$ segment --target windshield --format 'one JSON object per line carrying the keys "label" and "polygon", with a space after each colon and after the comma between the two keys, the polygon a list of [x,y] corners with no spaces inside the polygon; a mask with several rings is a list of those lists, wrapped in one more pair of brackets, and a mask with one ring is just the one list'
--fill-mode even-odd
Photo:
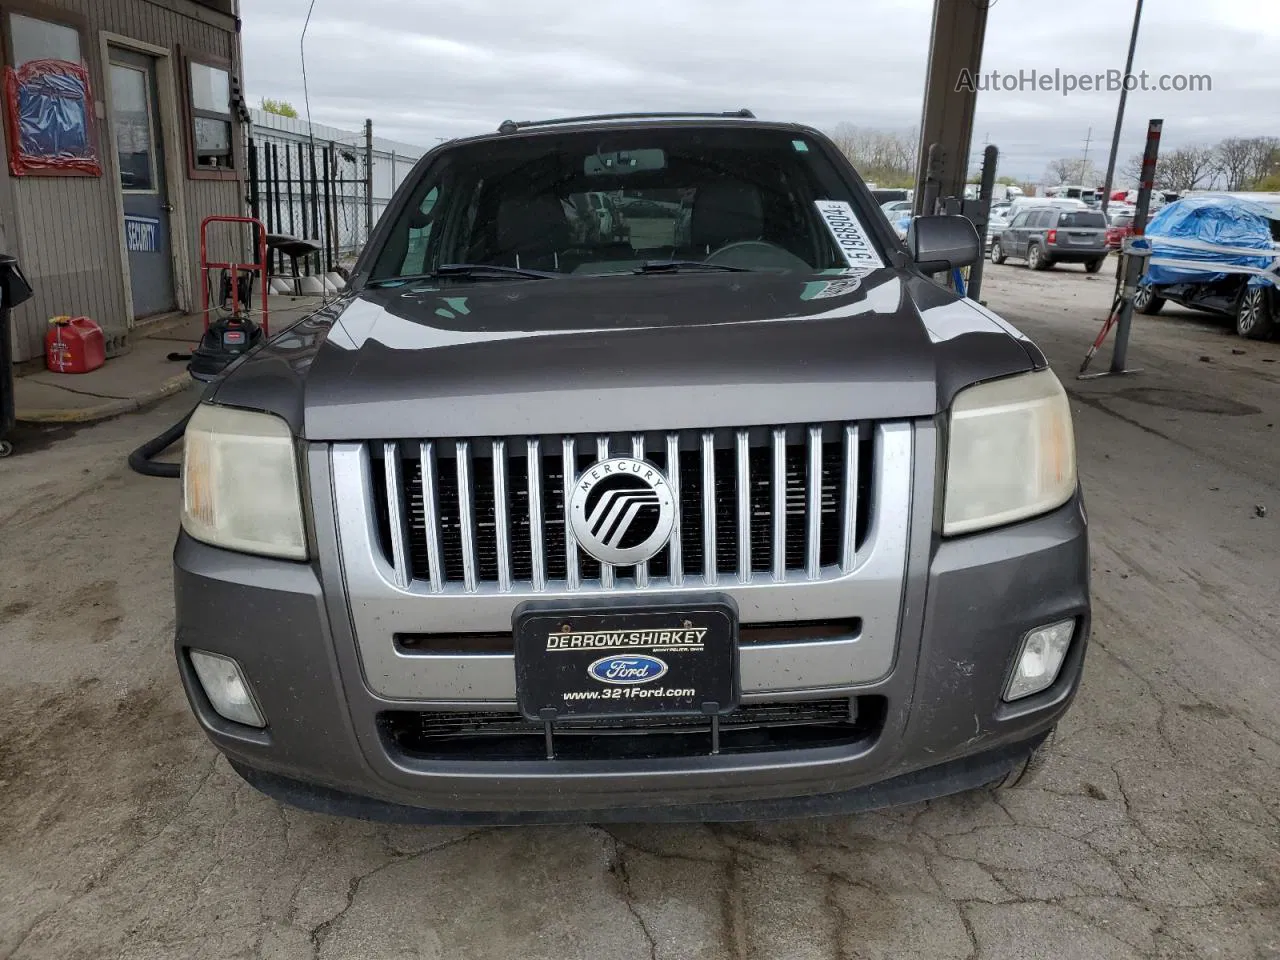
{"label": "windshield", "polygon": [[629,273],[657,260],[761,270],[814,271],[848,265],[815,207],[816,200],[844,201],[858,207],[851,186],[828,159],[822,145],[799,132],[723,127],[576,132],[492,139],[450,150],[428,168],[374,260],[370,280],[429,275],[450,264],[481,264],[566,275]]}

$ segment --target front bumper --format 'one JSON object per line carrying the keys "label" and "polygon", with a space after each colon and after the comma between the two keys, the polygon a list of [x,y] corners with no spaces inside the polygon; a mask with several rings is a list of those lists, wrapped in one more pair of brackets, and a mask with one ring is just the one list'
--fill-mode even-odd
{"label": "front bumper", "polygon": [[[850,746],[639,760],[419,761],[390,750],[379,730],[379,716],[389,710],[431,709],[433,704],[384,699],[372,691],[361,668],[346,599],[339,584],[310,565],[242,556],[180,537],[175,551],[176,647],[182,679],[198,721],[235,766],[266,791],[301,805],[366,816],[410,807],[426,819],[532,820],[635,818],[651,807],[710,819],[834,812],[958,790],[1000,778],[1058,722],[1077,690],[1089,631],[1087,530],[1082,502],[1078,498],[1051,514],[1003,529],[947,541],[933,537],[933,501],[913,502],[908,569],[903,589],[896,660],[884,678],[839,692],[883,698],[886,708],[875,735]],[[1057,681],[1049,690],[1013,704],[1000,700],[1021,637],[1032,628],[1068,618],[1076,618],[1077,634]],[[270,726],[259,732],[216,716],[196,681],[185,651],[198,648],[234,657],[244,668]],[[893,788],[915,783],[915,793]]]}

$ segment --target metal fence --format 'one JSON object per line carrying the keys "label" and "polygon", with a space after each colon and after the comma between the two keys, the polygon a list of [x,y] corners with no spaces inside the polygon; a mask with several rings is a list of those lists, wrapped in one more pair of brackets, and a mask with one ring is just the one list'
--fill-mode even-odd
{"label": "metal fence", "polygon": [[[265,224],[269,234],[284,234],[315,241],[320,247],[316,253],[297,261],[302,276],[323,273],[351,265],[367,240],[371,224],[375,223],[398,186],[425,149],[374,137],[368,121],[363,132],[354,132],[265,113],[255,109],[248,153],[248,202],[251,213]],[[270,271],[276,275],[290,275],[293,266],[288,259],[277,252]]]}

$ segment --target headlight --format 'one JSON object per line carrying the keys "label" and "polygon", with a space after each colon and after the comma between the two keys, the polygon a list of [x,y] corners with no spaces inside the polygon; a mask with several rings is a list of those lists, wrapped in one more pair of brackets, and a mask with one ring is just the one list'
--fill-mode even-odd
{"label": "headlight", "polygon": [[1067,395],[1053,372],[1046,370],[972,386],[955,397],[950,416],[950,436],[947,460],[943,534],[961,534],[1009,523],[1049,511],[1068,501],[1076,489],[1077,475],[1072,424]]}
{"label": "headlight", "polygon": [[306,559],[307,553],[296,452],[290,427],[277,416],[201,403],[188,423],[185,435],[182,472],[183,482],[182,526],[195,539],[232,550],[298,560]]}

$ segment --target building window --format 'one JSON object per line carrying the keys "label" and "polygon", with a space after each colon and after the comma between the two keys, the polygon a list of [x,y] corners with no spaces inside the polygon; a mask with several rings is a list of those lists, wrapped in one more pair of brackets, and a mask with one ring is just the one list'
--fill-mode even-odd
{"label": "building window", "polygon": [[53,59],[82,64],[79,32],[73,27],[20,14],[11,14],[9,23],[12,48],[12,65],[18,69],[33,60]]}
{"label": "building window", "polygon": [[122,189],[127,192],[156,193],[154,145],[152,141],[150,90],[148,72],[125,64],[112,63],[109,67],[118,164]]}
{"label": "building window", "polygon": [[188,67],[189,101],[191,124],[192,163],[195,170],[202,171],[232,170],[235,166],[230,73],[224,68],[191,60]]}
{"label": "building window", "polygon": [[5,83],[10,169],[14,175],[100,175],[90,80],[82,55],[81,31],[77,27],[24,14],[9,13],[6,22],[9,44]]}

